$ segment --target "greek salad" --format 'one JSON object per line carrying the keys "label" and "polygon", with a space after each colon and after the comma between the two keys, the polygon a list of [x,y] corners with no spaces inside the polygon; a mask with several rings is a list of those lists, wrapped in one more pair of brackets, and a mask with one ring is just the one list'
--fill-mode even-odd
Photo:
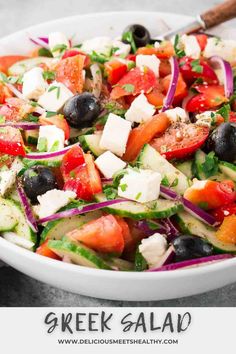
{"label": "greek salad", "polygon": [[29,37],[35,46],[33,51],[24,55],[0,56],[0,234],[4,239],[39,255],[60,261],[98,269],[128,271],[167,271],[192,267],[232,258],[236,252],[236,41],[222,39],[205,34],[177,35],[169,41],[152,39],[148,29],[141,25],[135,24],[127,27],[119,38],[97,37],[77,43],[60,32],[49,33],[47,37]]}

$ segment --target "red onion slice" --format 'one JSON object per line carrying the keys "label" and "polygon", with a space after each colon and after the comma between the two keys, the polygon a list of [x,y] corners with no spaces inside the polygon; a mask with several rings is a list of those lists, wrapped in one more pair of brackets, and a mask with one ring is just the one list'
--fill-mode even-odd
{"label": "red onion slice", "polygon": [[[150,224],[151,223],[153,227],[151,227],[150,226],[149,222],[146,220],[140,220],[135,223],[135,226],[144,233],[146,237],[153,235],[154,233],[158,233],[166,235],[168,231],[163,225],[152,220],[150,220]],[[154,228],[155,224],[156,226],[156,228]]]}
{"label": "red onion slice", "polygon": [[57,151],[53,152],[35,153],[30,153],[26,154],[25,158],[35,160],[43,160],[45,159],[58,157],[63,155],[69,150],[73,147],[80,144],[77,143],[64,148],[64,149]]}
{"label": "red onion slice", "polygon": [[226,61],[222,58],[219,56],[213,56],[210,58],[210,62],[213,66],[213,68],[217,69],[221,69],[223,73],[224,83],[224,87],[225,95],[228,99],[233,93],[233,86],[234,88],[233,81],[233,72],[230,63]]}
{"label": "red onion slice", "polygon": [[46,49],[50,50],[48,43],[49,42],[47,37],[36,37],[30,36],[29,38],[31,42],[32,42],[37,45]]}
{"label": "red onion slice", "polygon": [[9,89],[16,97],[21,99],[27,101],[21,92],[15,88],[15,86],[9,83],[6,83],[6,85]]}
{"label": "red onion slice", "polygon": [[17,190],[20,199],[24,208],[25,215],[28,223],[31,228],[34,232],[38,232],[38,229],[36,219],[34,218],[32,210],[29,202],[25,193],[23,189],[20,185],[18,181],[17,183]]}
{"label": "red onion slice", "polygon": [[24,130],[32,130],[39,129],[40,125],[41,124],[27,122],[15,123],[7,122],[3,124],[0,124],[0,128],[3,128],[8,126]]}
{"label": "red onion slice", "polygon": [[111,205],[112,205],[124,202],[128,202],[130,200],[120,199],[114,199],[116,200],[111,200],[98,203],[89,204],[82,207],[70,209],[60,212],[38,220],[38,223],[42,224],[47,222],[52,221],[63,218],[66,218],[86,213],[96,210],[102,209]]}
{"label": "red onion slice", "polygon": [[171,57],[169,61],[170,61],[171,67],[171,79],[167,94],[164,100],[164,102],[161,112],[164,112],[169,109],[172,104],[174,97],[178,81],[179,73],[179,65],[176,57]]}
{"label": "red onion slice", "polygon": [[96,98],[100,98],[99,97],[101,93],[102,87],[102,73],[100,68],[98,64],[97,63],[90,65],[90,69],[93,80],[93,90],[92,92]]}
{"label": "red onion slice", "polygon": [[167,271],[182,269],[200,265],[208,264],[208,263],[220,261],[227,259],[233,258],[234,256],[230,254],[218,254],[220,255],[215,255],[207,257],[205,257],[189,260],[179,262],[170,264],[167,264],[160,267],[149,269],[148,271],[152,272]]}

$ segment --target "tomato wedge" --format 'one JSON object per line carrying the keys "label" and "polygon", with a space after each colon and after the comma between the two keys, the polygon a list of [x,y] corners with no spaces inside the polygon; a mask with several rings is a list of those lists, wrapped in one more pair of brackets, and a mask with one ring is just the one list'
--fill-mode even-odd
{"label": "tomato wedge", "polygon": [[44,243],[39,246],[36,250],[36,254],[37,254],[50,258],[58,260],[61,260],[61,258],[50,249],[48,248],[48,244],[49,240],[46,240]]}
{"label": "tomato wedge", "polygon": [[64,59],[75,56],[79,54],[84,56],[85,57],[84,66],[84,67],[88,67],[90,64],[90,60],[89,56],[85,53],[81,51],[73,49],[70,49],[66,50],[62,57],[62,59]]}
{"label": "tomato wedge", "polygon": [[15,156],[19,155],[21,156],[25,156],[25,152],[23,139],[21,135],[20,130],[12,127],[7,126],[9,127],[0,128],[0,153],[8,154],[11,155]]}
{"label": "tomato wedge", "polygon": [[179,123],[176,125],[171,125],[162,136],[156,138],[152,140],[150,144],[159,152],[164,155],[168,160],[185,158],[193,153],[203,145],[209,134],[209,130],[207,127],[199,126],[192,124]]}
{"label": "tomato wedge", "polygon": [[96,251],[100,252],[113,254],[118,255],[122,254],[124,247],[124,240],[122,232],[122,229],[116,219],[113,215],[108,215],[100,217],[96,220],[91,221],[82,226],[80,229],[76,229],[66,235],[70,238],[81,242],[88,247],[89,247]]}
{"label": "tomato wedge", "polygon": [[223,206],[227,205],[236,201],[236,191],[234,191],[234,184],[231,180],[227,180],[220,182],[208,180],[204,181],[197,181],[190,187],[184,192],[184,197],[188,200],[194,204],[200,206],[204,206],[204,209],[212,209],[219,208]]}
{"label": "tomato wedge", "polygon": [[207,43],[208,36],[204,34],[197,34],[193,35],[195,36],[201,49],[201,51],[204,51],[205,47],[206,47]]}
{"label": "tomato wedge", "polygon": [[163,59],[168,59],[173,56],[175,55],[174,47],[170,41],[162,41],[164,42],[160,43],[160,46],[156,48],[154,47],[141,47],[137,50],[136,54],[151,55],[153,54],[157,56],[158,58]]}
{"label": "tomato wedge", "polygon": [[119,60],[116,59],[105,63],[104,65],[105,69],[105,72],[107,76],[107,81],[112,85],[114,85],[126,74],[127,70],[127,65],[123,63]]}
{"label": "tomato wedge", "polygon": [[233,203],[216,209],[212,211],[212,215],[215,217],[218,222],[223,222],[224,218],[230,215],[236,215],[236,203]]}
{"label": "tomato wedge", "polygon": [[142,92],[147,93],[151,91],[154,87],[156,84],[156,78],[154,72],[148,68],[146,68],[146,66],[144,71],[137,67],[131,70],[121,78],[111,92],[111,99],[115,99],[115,100],[121,97],[129,95],[136,95],[141,93]]}
{"label": "tomato wedge", "polygon": [[195,85],[194,87],[199,93],[191,98],[187,103],[186,106],[186,110],[189,112],[203,112],[219,106],[223,103],[228,101],[229,100],[225,97],[224,88],[224,87],[220,85]]}
{"label": "tomato wedge", "polygon": [[[182,101],[183,98],[187,96],[188,92],[187,90],[187,86],[181,74],[180,73],[178,79],[176,89],[174,96],[174,100],[173,103],[176,104],[181,101]],[[169,75],[164,78],[163,78],[161,82],[163,87],[163,90],[165,94],[167,93],[170,85],[171,79],[171,75]]]}
{"label": "tomato wedge", "polygon": [[79,199],[82,199],[87,201],[91,201],[93,196],[93,194],[90,183],[89,176],[86,164],[85,164],[75,168],[75,169],[70,172],[69,176],[66,176],[66,178],[64,178],[65,182],[63,189],[65,190],[69,190],[74,191]]}
{"label": "tomato wedge", "polygon": [[145,144],[150,142],[156,134],[162,134],[167,129],[170,124],[170,122],[166,114],[162,113],[155,115],[143,124],[141,124],[136,128],[131,131],[128,141],[126,151],[123,157],[124,160],[129,162],[134,160],[138,155],[140,151]]}
{"label": "tomato wedge", "polygon": [[85,164],[85,160],[83,151],[79,145],[75,145],[68,151],[66,153],[63,157],[61,165],[61,171],[64,178],[66,178],[70,173],[72,171],[77,168],[77,167],[82,165]]}
{"label": "tomato wedge", "polygon": [[65,140],[69,139],[70,135],[70,128],[66,120],[63,115],[59,114],[51,117],[44,117],[42,115],[39,119],[39,123],[42,125],[54,125],[60,129],[64,131],[65,136]]}
{"label": "tomato wedge", "polygon": [[133,238],[132,238],[129,226],[127,222],[121,217],[117,216],[115,216],[116,219],[120,227],[121,227],[124,240],[125,247],[127,246],[125,245],[129,245]]}
{"label": "tomato wedge", "polygon": [[85,55],[78,54],[78,55],[61,60],[60,60],[56,66],[56,80],[64,84],[70,90],[75,94],[77,93],[81,93],[83,88],[83,80],[82,71],[84,66],[85,60]]}
{"label": "tomato wedge", "polygon": [[7,101],[5,100],[13,96],[9,89],[4,85],[5,84],[0,83],[0,104],[4,104]]}
{"label": "tomato wedge", "polygon": [[0,56],[0,72],[7,74],[9,68],[14,64],[19,61],[24,60],[30,58],[26,56],[16,55],[10,55],[8,56]]}
{"label": "tomato wedge", "polygon": [[190,57],[184,56],[186,57],[181,58],[179,62],[180,71],[183,76],[184,80],[190,82],[190,83],[199,78],[201,78],[206,82],[210,84],[215,84],[215,85],[219,84],[219,82],[216,73],[206,61],[202,59],[198,60],[195,60]]}
{"label": "tomato wedge", "polygon": [[4,105],[0,106],[0,115],[2,115],[5,117],[6,121],[16,121],[14,122],[20,121],[25,118],[26,118],[28,114],[33,112],[34,111],[34,107],[29,104],[25,101],[21,99],[15,97],[11,97],[6,99],[6,101]]}
{"label": "tomato wedge", "polygon": [[92,192],[94,194],[100,193],[102,191],[102,187],[101,178],[99,173],[94,163],[94,160],[92,155],[90,154],[85,154],[84,156],[86,165],[87,167],[89,178],[89,180]]}

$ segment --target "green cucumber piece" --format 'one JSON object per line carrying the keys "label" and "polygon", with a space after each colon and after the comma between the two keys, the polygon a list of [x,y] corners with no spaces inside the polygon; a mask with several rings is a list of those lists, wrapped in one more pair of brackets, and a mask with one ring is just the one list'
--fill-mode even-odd
{"label": "green cucumber piece", "polygon": [[138,166],[146,169],[150,169],[159,172],[161,175],[163,180],[167,181],[168,185],[178,194],[183,195],[186,189],[190,186],[190,182],[187,176],[184,175],[181,171],[176,168],[161,155],[153,148],[147,143],[143,148],[137,160]]}
{"label": "green cucumber piece", "polygon": [[68,256],[71,260],[75,264],[91,268],[104,269],[110,270],[112,269],[97,253],[85,246],[78,242],[71,242],[67,240],[63,239],[63,241],[57,240],[50,240],[48,243],[48,247],[55,253],[61,257]]}
{"label": "green cucumber piece", "polygon": [[219,168],[223,174],[224,174],[230,178],[234,181],[236,182],[236,165],[234,164],[228,163],[230,162],[221,161],[219,164]]}
{"label": "green cucumber piece", "polygon": [[39,65],[40,64],[45,63],[45,64],[50,66],[53,60],[53,58],[45,57],[33,57],[35,58],[31,58],[19,61],[12,65],[8,70],[8,74],[12,76],[18,76],[22,75],[27,71],[28,71],[34,67]]}
{"label": "green cucumber piece", "polygon": [[137,272],[143,271],[147,269],[148,269],[148,265],[147,262],[143,256],[139,251],[139,247],[138,247],[135,254],[135,271],[139,271]]}
{"label": "green cucumber piece", "polygon": [[205,163],[206,155],[203,151],[199,150],[197,150],[195,154],[193,166],[194,171],[195,175],[195,177],[199,179],[200,180],[206,180],[207,178],[202,169],[202,164]]}
{"label": "green cucumber piece", "polygon": [[43,243],[46,239],[53,239],[59,240],[67,233],[75,229],[80,227],[84,224],[99,217],[103,214],[99,211],[94,211],[96,212],[87,213],[83,215],[78,215],[53,221],[47,223],[40,237],[41,241],[39,242]]}
{"label": "green cucumber piece", "polygon": [[14,230],[14,231],[17,235],[30,241],[34,243],[35,244],[37,240],[37,236],[35,232],[31,229],[27,222],[23,209],[21,207],[20,203],[17,203],[19,202],[13,200],[9,200],[10,204],[11,202],[12,212],[13,214],[16,218],[18,222]]}
{"label": "green cucumber piece", "polygon": [[96,157],[100,156],[101,154],[105,152],[105,150],[101,149],[99,146],[100,141],[101,137],[101,134],[89,134],[87,135],[83,135],[79,137],[79,141],[82,147],[85,152],[89,151]]}
{"label": "green cucumber piece", "polygon": [[0,198],[0,232],[9,231],[13,230],[17,225],[18,224],[18,220],[17,219],[15,214],[14,216],[12,202],[6,199]]}
{"label": "green cucumber piece", "polygon": [[122,271],[133,271],[134,269],[134,264],[131,262],[124,260],[120,258],[114,258],[102,256],[102,257],[105,261],[112,269]]}
{"label": "green cucumber piece", "polygon": [[186,161],[175,164],[175,167],[185,175],[188,179],[192,179],[193,177],[192,169],[192,165],[193,161],[191,160],[187,160],[189,161]]}
{"label": "green cucumber piece", "polygon": [[[183,209],[182,203],[178,201],[174,201],[159,199],[158,200],[151,202],[143,204],[133,201],[129,201],[123,202],[108,206],[102,209],[112,214],[118,215],[124,217],[128,217],[137,220],[141,219],[164,218],[170,217]],[[103,202],[107,200],[104,194],[96,194],[95,198],[97,202]]]}
{"label": "green cucumber piece", "polygon": [[25,142],[26,140],[27,144],[32,145],[37,145],[38,140],[39,132],[38,130],[33,130],[29,131],[25,131],[24,133],[25,137]]}

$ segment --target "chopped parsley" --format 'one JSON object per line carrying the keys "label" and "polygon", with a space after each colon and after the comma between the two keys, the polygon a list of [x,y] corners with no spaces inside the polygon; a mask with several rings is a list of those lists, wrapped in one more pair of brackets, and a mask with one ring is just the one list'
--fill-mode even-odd
{"label": "chopped parsley", "polygon": [[142,194],[140,191],[136,196],[135,199],[138,200],[139,200]]}
{"label": "chopped parsley", "polygon": [[127,31],[129,32],[125,32],[122,36],[122,41],[125,43],[129,43],[131,46],[132,51],[134,54],[137,50],[137,48],[134,40],[133,35],[131,31]]}
{"label": "chopped parsley", "polygon": [[108,61],[109,61],[110,58],[107,56],[103,54],[100,54],[94,51],[92,51],[91,55],[90,53],[90,58],[93,62],[97,62],[103,64]]}
{"label": "chopped parsley", "polygon": [[46,80],[54,80],[56,76],[55,72],[53,71],[44,71],[43,74],[43,78]]}
{"label": "chopped parsley", "polygon": [[124,184],[120,185],[120,188],[122,192],[125,192],[128,186],[126,185],[128,184]]}
{"label": "chopped parsley", "polygon": [[59,51],[59,53],[60,53],[64,52],[67,48],[67,45],[63,44],[59,44],[55,46],[52,50],[53,53]]}
{"label": "chopped parsley", "polygon": [[207,210],[208,208],[208,203],[206,202],[201,202],[197,205],[202,209]]}
{"label": "chopped parsley", "polygon": [[28,175],[29,178],[37,177],[38,175],[35,171],[31,170],[29,170]]}
{"label": "chopped parsley", "polygon": [[46,113],[46,117],[49,118],[56,115],[58,114],[55,112],[49,111]]}
{"label": "chopped parsley", "polygon": [[44,48],[40,48],[38,51],[38,55],[40,56],[47,57],[52,57],[52,55],[50,51],[48,49]]}
{"label": "chopped parsley", "polygon": [[200,60],[198,59],[194,60],[190,63],[190,64],[192,68],[192,72],[193,71],[197,73],[200,73],[200,75],[203,71],[203,67],[200,63]]}
{"label": "chopped parsley", "polygon": [[60,96],[60,92],[61,88],[58,86],[51,86],[48,90],[48,92],[50,92],[54,90],[57,90],[56,95],[56,96],[58,100]]}
{"label": "chopped parsley", "polygon": [[39,138],[37,146],[37,148],[39,151],[40,152],[46,152],[47,150],[47,139],[42,137],[40,138]]}
{"label": "chopped parsley", "polygon": [[4,121],[6,120],[4,115],[0,115],[0,122],[1,124],[6,122]]}
{"label": "chopped parsley", "polygon": [[175,178],[171,184],[170,187],[176,187],[177,186],[179,181],[178,178]]}
{"label": "chopped parsley", "polygon": [[[182,49],[180,49],[180,38],[178,34],[177,34],[174,39],[174,49],[177,57],[180,58],[184,57],[186,54],[184,50]],[[183,66],[185,64],[184,62]]]}
{"label": "chopped parsley", "polygon": [[201,168],[207,179],[208,178],[212,176],[216,175],[219,169],[218,164],[218,158],[216,157],[214,152],[213,151],[208,154],[207,154],[205,158],[205,162],[202,163]]}
{"label": "chopped parsley", "polygon": [[113,186],[116,188],[118,188],[120,181],[124,176],[124,175],[128,173],[127,170],[120,170],[122,171],[118,171],[113,177]]}
{"label": "chopped parsley", "polygon": [[36,116],[30,113],[30,114],[27,115],[26,120],[30,122],[36,122],[34,123],[38,122],[39,118]]}
{"label": "chopped parsley", "polygon": [[103,191],[107,199],[107,200],[111,200],[116,199],[117,195],[118,195],[117,188],[116,188],[112,185],[108,185],[110,184],[103,186]]}
{"label": "chopped parsley", "polygon": [[124,116],[124,114],[125,114],[127,110],[119,107],[119,106],[116,102],[112,101],[107,103],[106,103],[104,108],[110,113],[113,113],[120,116]]}
{"label": "chopped parsley", "polygon": [[168,187],[169,187],[170,183],[167,177],[165,176],[164,176],[161,181],[161,185]]}
{"label": "chopped parsley", "polygon": [[125,84],[123,85],[122,86],[122,87],[125,91],[129,93],[133,93],[135,88],[134,85],[130,84]]}
{"label": "chopped parsley", "polygon": [[4,83],[8,83],[8,78],[7,77],[4,73],[0,72],[0,81],[2,81]]}
{"label": "chopped parsley", "polygon": [[229,116],[231,109],[230,105],[228,104],[223,105],[219,110],[218,109],[216,113],[221,115],[227,123],[228,119],[229,121]]}
{"label": "chopped parsley", "polygon": [[58,150],[59,148],[59,142],[57,139],[53,144],[50,150],[50,152],[53,152]]}

